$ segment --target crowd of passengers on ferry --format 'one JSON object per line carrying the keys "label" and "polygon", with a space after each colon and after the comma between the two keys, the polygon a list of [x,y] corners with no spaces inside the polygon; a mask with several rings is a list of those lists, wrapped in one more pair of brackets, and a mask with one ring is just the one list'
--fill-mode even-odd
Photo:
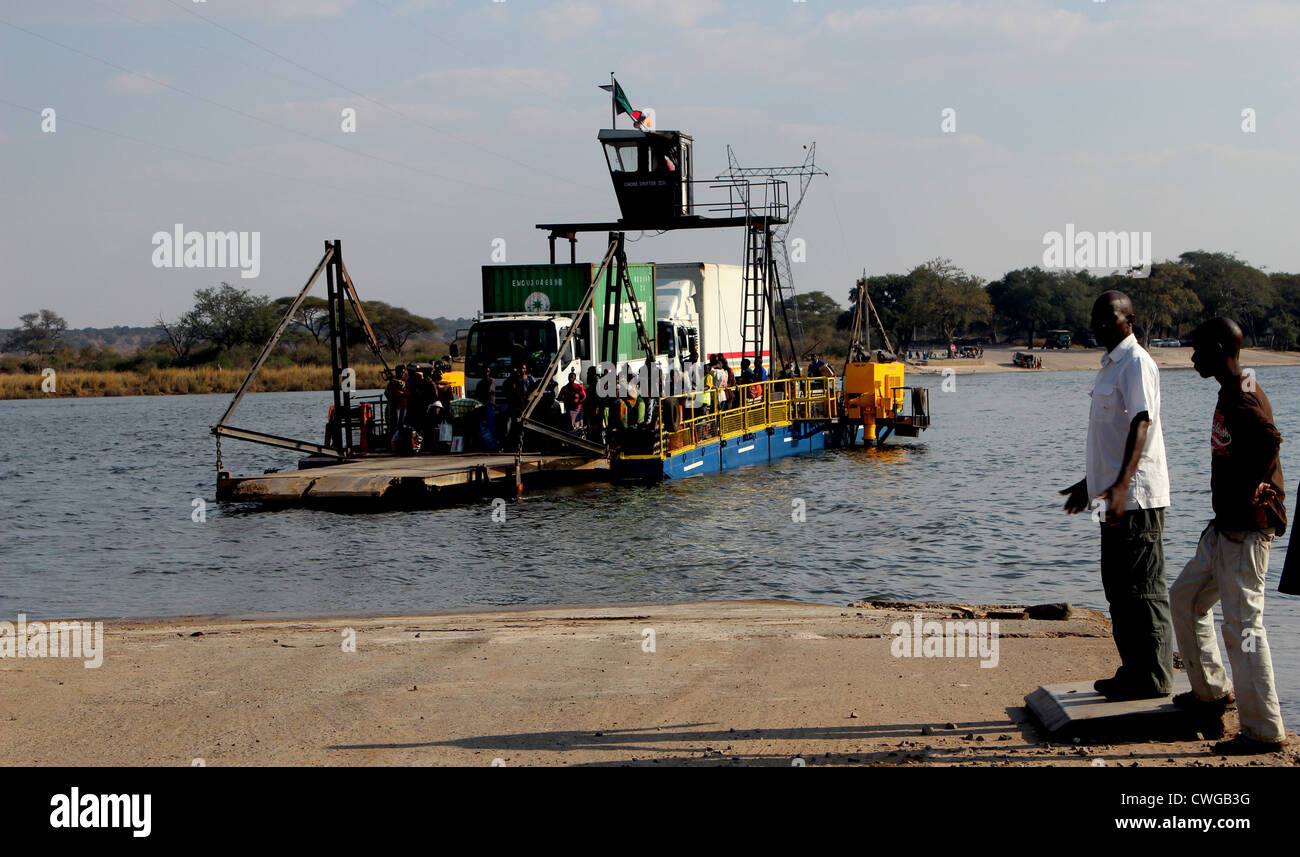
{"label": "crowd of passengers on ferry", "polygon": [[[619,448],[644,446],[658,430],[659,417],[664,431],[672,434],[695,419],[762,403],[765,398],[785,396],[784,387],[771,385],[765,368],[744,357],[737,372],[725,356],[710,355],[701,372],[687,373],[673,367],[663,384],[665,396],[655,397],[641,394],[649,388],[645,367],[639,374],[629,368],[621,380],[613,367],[589,367],[584,381],[571,371],[564,386],[555,380],[531,414],[532,419],[596,444]],[[467,398],[454,399],[454,388],[441,382],[450,368],[447,364],[398,366],[385,388],[385,411],[389,448],[401,454],[510,450],[519,448],[523,416],[538,382],[523,360],[507,373],[500,389],[490,367]],[[820,355],[814,355],[805,376],[794,362],[784,364],[776,379],[835,378],[834,370]]]}

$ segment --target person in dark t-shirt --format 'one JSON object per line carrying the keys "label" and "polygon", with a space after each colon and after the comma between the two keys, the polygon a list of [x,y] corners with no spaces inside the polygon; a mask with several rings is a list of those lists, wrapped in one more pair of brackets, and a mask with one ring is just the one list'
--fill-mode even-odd
{"label": "person in dark t-shirt", "polygon": [[1211,440],[1212,450],[1211,490],[1216,525],[1219,529],[1272,531],[1279,536],[1284,534],[1287,526],[1279,451],[1282,438],[1275,426],[1270,402],[1251,374],[1243,374],[1240,383],[1221,388],[1213,419]]}
{"label": "person in dark t-shirt", "polygon": [[[1264,590],[1272,543],[1287,527],[1279,449],[1282,439],[1273,421],[1272,406],[1252,374],[1244,374],[1240,367],[1241,329],[1231,320],[1217,318],[1203,324],[1194,335],[1193,364],[1202,377],[1215,377],[1221,387],[1211,427],[1211,489],[1214,518],[1202,534],[1195,553],[1169,591],[1174,628],[1192,690],[1174,697],[1177,706],[1218,718],[1236,696],[1242,730],[1234,739],[1214,745],[1214,754],[1255,754],[1281,751],[1286,739],[1263,620]],[[1217,602],[1222,606],[1224,639],[1232,669],[1231,690],[1218,647],[1212,610]]]}

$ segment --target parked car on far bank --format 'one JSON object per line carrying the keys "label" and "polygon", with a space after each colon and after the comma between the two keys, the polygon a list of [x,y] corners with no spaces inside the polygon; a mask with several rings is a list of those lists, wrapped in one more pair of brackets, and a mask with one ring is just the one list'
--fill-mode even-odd
{"label": "parked car on far bank", "polygon": [[1053,330],[1047,332],[1043,347],[1046,349],[1070,349],[1072,342],[1072,335],[1070,331],[1066,330]]}

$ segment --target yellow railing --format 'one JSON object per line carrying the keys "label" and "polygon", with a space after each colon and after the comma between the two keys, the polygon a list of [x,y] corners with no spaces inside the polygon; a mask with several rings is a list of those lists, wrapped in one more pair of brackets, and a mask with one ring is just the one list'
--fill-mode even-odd
{"label": "yellow railing", "polygon": [[[834,378],[805,377],[737,385],[723,390],[709,386],[698,393],[662,398],[660,410],[661,450],[664,455],[714,439],[747,433],[799,420],[831,419],[838,415],[838,404]],[[686,406],[693,401],[705,405],[706,396],[708,414],[691,417],[692,409]],[[731,391],[735,394],[732,406],[728,408],[725,393]],[[676,420],[678,402],[681,406],[682,420]]]}

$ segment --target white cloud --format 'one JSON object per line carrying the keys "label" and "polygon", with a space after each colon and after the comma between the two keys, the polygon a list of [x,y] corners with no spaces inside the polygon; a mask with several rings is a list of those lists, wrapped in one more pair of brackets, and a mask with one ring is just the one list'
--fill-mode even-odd
{"label": "white cloud", "polygon": [[719,13],[725,7],[721,0],[622,0],[620,5],[640,15],[678,27],[690,27],[703,18]]}
{"label": "white cloud", "polygon": [[712,132],[716,134],[724,131],[730,134],[755,131],[770,127],[770,118],[765,110],[757,108],[722,106],[671,106],[667,109],[656,111],[660,130],[682,130],[697,137]]}
{"label": "white cloud", "polygon": [[1138,31],[1166,35],[1172,30],[1187,30],[1213,37],[1248,38],[1300,33],[1300,4],[1283,0],[1154,0],[1143,3],[1111,3],[1087,9],[1090,4],[1077,4],[1087,11],[1057,7],[1045,0],[954,0],[945,3],[923,2],[892,8],[866,6],[850,12],[830,12],[824,19],[829,30],[858,34],[881,33],[910,28],[926,32],[962,35],[985,34],[1024,45],[1061,49],[1086,36]]}
{"label": "white cloud", "polygon": [[140,73],[127,73],[116,76],[109,81],[109,87],[116,93],[126,95],[151,95],[166,90],[160,81],[164,79],[157,75],[147,75]]}
{"label": "white cloud", "polygon": [[306,19],[330,19],[343,17],[355,4],[357,0],[275,0],[269,3],[264,0],[214,0],[196,5],[195,11],[204,16],[215,19],[261,20],[286,21]]}
{"label": "white cloud", "polygon": [[1133,8],[1132,21],[1145,29],[1167,33],[1170,29],[1184,29],[1199,32],[1212,37],[1242,38],[1295,36],[1300,33],[1300,5],[1282,0],[1233,0],[1227,3],[1220,0],[1154,0],[1149,3]]}
{"label": "white cloud", "polygon": [[354,4],[355,0],[279,0],[269,5],[261,0],[255,0],[250,5],[259,13],[264,13],[269,10],[276,17],[282,19],[317,18],[333,18],[342,17]]}
{"label": "white cloud", "polygon": [[945,177],[966,172],[1014,165],[1017,156],[1002,143],[969,133],[944,134],[916,137],[882,133],[836,125],[784,124],[777,129],[786,139],[817,142],[818,162],[838,177],[837,183],[853,183],[858,190],[871,181],[870,173],[855,168],[862,164],[883,163],[910,163],[929,178],[939,174]]}
{"label": "white cloud", "polygon": [[[701,69],[716,70],[740,83],[752,84],[757,80],[774,80],[821,85],[834,79],[835,75],[827,73],[829,59],[818,56],[816,62],[810,62],[808,58],[816,49],[817,34],[811,31],[793,32],[782,27],[758,25],[746,22],[739,22],[727,27],[697,28],[680,33],[680,50],[683,57],[690,57],[689,62],[683,62],[682,72],[687,75]],[[662,63],[660,58],[653,56],[648,59],[649,71]]]}
{"label": "white cloud", "polygon": [[342,126],[342,109],[349,108],[356,110],[356,135],[363,137],[366,131],[393,128],[411,129],[414,121],[438,127],[462,122],[475,116],[472,111],[434,103],[406,103],[375,99],[392,109],[387,109],[360,97],[347,96],[311,102],[289,102],[260,106],[256,111],[257,115],[277,123],[305,129],[312,129],[318,135],[325,132],[338,132]]}
{"label": "white cloud", "polygon": [[1023,44],[1058,49],[1067,46],[1080,37],[1113,29],[1113,24],[1096,20],[1082,13],[1048,7],[1038,0],[993,0],[989,2],[920,3],[896,8],[864,7],[849,13],[831,12],[825,19],[827,27],[832,30],[858,34],[905,28],[965,36],[984,34]]}
{"label": "white cloud", "polygon": [[570,84],[568,74],[551,69],[504,67],[441,68],[421,75],[417,80],[429,84],[448,95],[462,98],[505,97],[534,94],[543,94],[556,97],[567,95]]}
{"label": "white cloud", "polygon": [[[608,101],[602,102],[598,98],[592,108],[583,110],[552,107],[545,105],[532,105],[509,111],[506,115],[506,127],[514,129],[526,129],[529,135],[538,138],[546,138],[568,151],[582,152],[582,146],[590,146],[589,154],[579,154],[580,163],[596,164],[604,171],[604,160],[597,146],[596,137],[597,129],[605,126],[609,120]],[[629,127],[628,121],[623,117],[623,127]]]}
{"label": "white cloud", "polygon": [[[160,0],[116,0],[102,5],[91,3],[38,3],[16,4],[27,7],[15,10],[18,14],[10,19],[22,24],[45,23],[80,27],[97,26],[135,26],[126,16],[148,23],[188,21],[198,23],[196,18],[181,8]],[[199,15],[219,21],[270,21],[281,22],[308,19],[329,19],[343,17],[357,0],[242,0],[211,0],[211,2],[193,3],[193,11]],[[184,0],[183,6],[189,7],[192,0]]]}
{"label": "white cloud", "polygon": [[593,3],[582,0],[563,0],[537,13],[538,26],[547,37],[554,39],[562,39],[585,34],[599,25],[601,20],[601,12],[599,7]]}
{"label": "white cloud", "polygon": [[1178,170],[1190,173],[1209,171],[1230,171],[1237,176],[1261,179],[1300,172],[1300,153],[1226,144],[1200,143],[1190,146],[1132,153],[1115,158],[1118,165],[1139,170]]}

